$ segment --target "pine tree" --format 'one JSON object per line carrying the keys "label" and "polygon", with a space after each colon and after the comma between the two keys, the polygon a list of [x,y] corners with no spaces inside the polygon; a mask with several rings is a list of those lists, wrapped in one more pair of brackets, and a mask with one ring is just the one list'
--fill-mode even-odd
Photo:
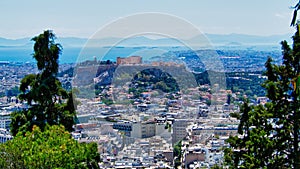
{"label": "pine tree", "polygon": [[11,131],[14,136],[19,132],[25,133],[32,130],[34,124],[43,130],[46,124],[53,125],[58,125],[60,124],[65,126],[66,130],[71,131],[74,123],[74,119],[76,115],[75,108],[75,103],[72,92],[68,92],[62,88],[62,85],[56,76],[58,72],[58,59],[62,49],[61,45],[55,42],[55,35],[51,30],[47,30],[32,39],[35,43],[34,46],[34,52],[33,56],[37,62],[38,74],[30,74],[24,77],[21,81],[20,89],[21,93],[19,97],[23,102],[27,102],[30,108],[12,113]]}
{"label": "pine tree", "polygon": [[278,65],[273,64],[272,59],[269,57],[265,65],[266,69],[265,75],[269,78],[263,83],[263,87],[267,90],[267,96],[271,101],[265,105],[251,106],[246,101],[241,110],[240,124],[238,130],[239,136],[230,137],[228,141],[231,147],[225,150],[225,160],[231,168],[300,168],[299,164],[299,129],[300,109],[299,98],[300,64],[300,45],[299,28],[297,25],[297,30],[293,38],[293,44],[292,49],[285,40],[281,44],[283,57],[282,64]]}

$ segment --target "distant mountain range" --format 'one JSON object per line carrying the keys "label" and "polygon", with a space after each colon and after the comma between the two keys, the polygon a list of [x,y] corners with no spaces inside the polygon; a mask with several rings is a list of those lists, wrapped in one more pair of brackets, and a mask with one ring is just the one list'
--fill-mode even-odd
{"label": "distant mountain range", "polygon": [[291,40],[291,35],[289,34],[276,35],[268,36],[247,35],[243,34],[233,34],[221,35],[211,34],[207,34],[208,39],[214,44],[223,44],[237,42],[235,43],[250,44],[274,44],[278,45],[281,41],[286,40],[290,42]]}
{"label": "distant mountain range", "polygon": [[[182,46],[181,42],[175,39],[167,38],[153,39],[143,36],[137,36],[139,37],[134,37],[126,39],[112,37],[100,39],[93,39],[88,41],[88,38],[64,37],[58,37],[57,42],[61,44],[64,48],[74,47],[75,48],[82,47],[88,42],[91,47],[108,46],[125,46],[123,47],[130,46],[130,47],[137,46]],[[279,44],[282,40],[286,40],[291,42],[290,34],[277,35],[267,36],[247,35],[243,34],[228,34],[224,35],[218,34],[205,34],[205,35],[210,43],[212,43],[208,45],[221,46],[225,46],[262,45],[270,45],[279,46]],[[28,47],[28,46],[32,47],[33,43],[30,38],[12,39],[0,38],[0,48],[15,47]],[[199,35],[185,41],[191,44],[195,44],[203,39],[203,35]]]}

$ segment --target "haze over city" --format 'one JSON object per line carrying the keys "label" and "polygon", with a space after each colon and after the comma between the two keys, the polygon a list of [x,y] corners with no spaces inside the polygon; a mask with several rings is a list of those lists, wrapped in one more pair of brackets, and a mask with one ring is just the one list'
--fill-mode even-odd
{"label": "haze over city", "polygon": [[236,33],[240,34],[261,35],[267,36],[277,34],[285,34],[293,32],[293,28],[288,27],[291,20],[292,9],[290,7],[295,5],[295,1],[273,0],[267,0],[263,1],[257,0],[247,1],[233,0],[223,1],[219,0],[201,1],[174,1],[170,0],[164,1],[145,1],[141,2],[136,0],[130,1],[119,1],[115,0],[109,1],[101,1],[93,0],[85,2],[81,1],[36,1],[38,0],[22,1],[13,0],[11,1],[0,1],[0,18],[1,22],[0,33],[0,37],[14,39],[18,38],[31,37],[47,29],[55,30],[58,37],[80,37],[89,38],[98,30],[110,23],[120,18],[138,13],[151,12],[163,13],[176,16],[186,20],[194,25],[203,33],[220,34],[227,34]]}

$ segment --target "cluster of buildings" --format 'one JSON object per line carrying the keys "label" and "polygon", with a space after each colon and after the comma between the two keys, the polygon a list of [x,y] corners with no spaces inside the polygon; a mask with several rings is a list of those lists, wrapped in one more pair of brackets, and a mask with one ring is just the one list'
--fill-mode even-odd
{"label": "cluster of buildings", "polygon": [[[231,90],[227,90],[221,87],[217,84],[196,86],[185,84],[180,91],[167,93],[147,87],[147,91],[143,91],[138,98],[133,97],[133,93],[129,92],[130,81],[123,83],[122,78],[119,83],[115,83],[103,86],[100,94],[92,98],[77,98],[81,103],[78,107],[78,121],[72,134],[73,138],[81,142],[97,142],[102,161],[99,165],[103,168],[173,168],[177,160],[180,161],[182,168],[208,168],[213,166],[222,164],[223,154],[223,147],[227,147],[226,139],[230,136],[237,134],[237,130],[238,120],[228,115],[233,112],[239,112],[239,107],[234,103],[235,95]],[[11,112],[25,106],[18,102],[16,97],[2,97],[0,101],[0,144],[13,138],[9,133],[10,117]],[[5,64],[0,66],[0,79],[4,85],[0,90],[4,94],[8,87],[18,86],[21,78],[30,73],[36,72],[36,68],[26,65],[26,70],[23,66],[18,67]],[[104,65],[107,67],[113,67],[117,65],[123,65],[126,69],[128,74],[130,65],[142,65],[142,57],[138,56],[133,56],[126,58],[117,58],[116,65]],[[169,66],[173,68],[169,72],[178,73],[180,68],[185,68],[185,66],[172,63],[154,62],[150,67],[162,68],[167,71]],[[81,84],[90,84],[91,81],[95,81],[95,74],[86,75],[80,81]],[[84,75],[86,71],[95,72],[100,69],[93,65],[92,67],[84,66],[86,67],[76,70]],[[72,77],[66,75],[59,79],[65,83],[72,83]],[[180,156],[174,156],[174,147],[179,145],[181,147]],[[259,97],[257,102],[264,103],[268,100],[263,97]],[[105,104],[104,99],[111,99],[113,104],[109,105]],[[232,104],[227,100],[229,94],[233,96]],[[188,76],[179,77],[175,80],[185,79]],[[123,76],[115,76],[118,78]]]}
{"label": "cluster of buildings", "polygon": [[[250,72],[263,71],[266,60],[271,55],[275,63],[280,63],[282,59],[281,51],[277,50],[265,51],[251,50],[239,50],[231,49],[229,50],[202,50],[194,51],[190,50],[178,52],[174,52],[175,55],[179,57],[184,57],[185,62],[191,70],[196,71],[196,72],[200,70],[202,71],[206,69],[208,65],[202,64],[206,62],[210,62],[210,58],[215,58],[222,62],[222,66],[218,71],[233,72]],[[205,56],[209,56],[208,58]]]}
{"label": "cluster of buildings", "polygon": [[0,89],[0,139],[0,143],[3,143],[13,138],[9,131],[11,122],[10,115],[12,112],[21,108],[22,108],[22,104],[18,103],[18,101],[17,97],[13,96],[17,90],[14,90],[19,87],[20,81],[26,75],[31,73],[36,72],[37,69],[35,68],[33,64],[25,63],[27,64],[21,63],[13,63],[2,61],[0,63],[0,84],[1,82]]}
{"label": "cluster of buildings", "polygon": [[9,98],[5,96],[5,97],[0,98],[0,143],[3,143],[13,138],[11,134],[10,133],[11,113],[14,111],[21,110],[19,109],[25,108],[23,104],[18,103],[16,97],[13,97]]}
{"label": "cluster of buildings", "polygon": [[[197,86],[186,84],[180,86],[185,88],[178,92],[166,93],[154,89],[150,87],[146,87],[147,91],[142,92],[138,98],[134,97],[133,93],[129,92],[132,77],[126,77],[129,75],[135,74],[139,71],[149,68],[163,69],[173,75],[179,72],[185,72],[185,66],[174,63],[154,62],[150,64],[142,64],[137,56],[126,58],[118,58],[117,63],[120,67],[116,68],[117,72],[113,77],[121,82],[100,86],[104,89],[92,99],[79,99],[81,103],[78,107],[78,118],[79,124],[76,125],[76,130],[73,134],[74,138],[81,142],[97,142],[102,161],[101,168],[173,168],[178,157],[174,156],[174,146],[180,143],[182,148],[180,160],[183,168],[195,168],[195,166],[210,167],[217,164],[221,164],[223,156],[222,147],[228,146],[224,141],[231,135],[236,134],[236,127],[239,121],[229,118],[230,112],[239,112],[239,107],[235,105],[226,103],[229,94],[235,95],[229,90],[227,90],[218,84]],[[94,73],[96,69],[95,65],[85,66],[78,69],[80,74],[87,74],[87,70],[93,70]],[[93,81],[99,83],[103,78],[89,78],[85,75],[85,78],[78,80]],[[104,104],[104,99],[111,99],[114,103],[110,105]],[[177,82],[181,78],[186,81],[189,75],[184,76],[177,76]],[[104,73],[98,76],[107,78],[109,72],[103,71]],[[110,65],[106,65],[100,68],[107,67]]]}
{"label": "cluster of buildings", "polygon": [[[231,135],[235,135],[237,131],[238,120],[229,117],[223,117],[222,112],[229,112],[226,105],[220,106],[220,110],[216,110],[213,106],[208,106],[200,101],[189,105],[191,108],[183,107],[173,111],[159,112],[153,111],[154,107],[149,108],[143,111],[139,110],[137,106],[107,106],[98,101],[92,102],[83,102],[86,104],[79,106],[78,110],[83,112],[79,116],[79,120],[82,124],[77,124],[77,131],[72,135],[81,142],[97,142],[102,161],[101,166],[104,168],[160,168],[173,168],[174,164],[174,146],[180,142],[182,147],[181,151],[182,155],[180,160],[183,168],[195,168],[195,166],[208,167],[221,164],[223,157],[222,147],[228,146],[225,141]],[[209,115],[203,117],[198,115],[204,111]],[[234,108],[229,111],[239,111]]]}
{"label": "cluster of buildings", "polygon": [[[138,98],[134,97],[129,91],[129,83],[116,83],[103,87],[102,93],[92,99],[80,99],[81,105],[78,106],[78,114],[79,124],[76,125],[76,130],[72,136],[82,142],[97,142],[102,161],[100,165],[103,168],[174,168],[175,160],[180,160],[183,168],[195,168],[195,166],[208,167],[221,164],[223,157],[222,147],[228,146],[225,141],[230,135],[235,135],[237,131],[238,120],[230,118],[229,113],[239,111],[239,107],[232,104],[227,104],[226,100],[232,92],[224,89],[217,84],[212,87],[208,85],[194,86],[189,87],[187,84],[184,89],[178,92],[166,93],[146,87],[147,91],[142,92]],[[180,143],[181,148],[181,157],[174,156],[174,147]],[[136,66],[139,63],[121,62],[119,63],[126,65],[127,73],[131,64]],[[104,97],[113,101],[113,105],[105,105],[103,101]],[[150,66],[152,67],[165,65],[165,70],[169,66],[158,62]],[[209,105],[208,100],[213,100],[213,104]],[[179,65],[176,70],[184,67]]]}
{"label": "cluster of buildings", "polygon": [[1,82],[0,89],[0,95],[4,96],[8,94],[9,96],[9,93],[7,93],[9,90],[15,87],[19,87],[20,81],[22,78],[29,74],[37,72],[37,71],[36,67],[32,64],[14,63],[14,64],[7,62],[0,62],[0,84]]}

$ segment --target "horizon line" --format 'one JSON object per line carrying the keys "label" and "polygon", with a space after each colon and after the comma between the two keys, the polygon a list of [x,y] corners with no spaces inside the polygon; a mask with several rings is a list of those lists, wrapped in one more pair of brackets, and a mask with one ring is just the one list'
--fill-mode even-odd
{"label": "horizon line", "polygon": [[[222,36],[237,35],[252,36],[261,37],[265,37],[280,36],[289,35],[290,33],[273,34],[267,35],[256,34],[238,33],[223,33],[225,34],[219,33],[203,33],[204,36],[211,35],[217,35]],[[98,38],[94,38],[83,36],[85,37],[79,36],[57,36],[57,33],[56,35],[56,39],[63,38],[69,38],[86,39],[96,39]],[[35,36],[37,36],[38,35],[34,35],[31,37],[25,37],[11,38],[3,36],[0,36],[1,39],[12,40],[29,39],[30,39]],[[122,38],[124,37],[111,36],[109,36],[107,37],[104,38]],[[153,38],[149,38],[147,35],[143,35],[141,36],[134,36],[137,37],[146,37],[150,39],[152,39]],[[154,40],[157,39],[168,39],[164,37],[161,38],[154,38]],[[201,34],[194,36],[195,37],[201,35],[203,35]],[[293,35],[292,33],[291,36]],[[104,39],[103,37],[102,39]]]}

